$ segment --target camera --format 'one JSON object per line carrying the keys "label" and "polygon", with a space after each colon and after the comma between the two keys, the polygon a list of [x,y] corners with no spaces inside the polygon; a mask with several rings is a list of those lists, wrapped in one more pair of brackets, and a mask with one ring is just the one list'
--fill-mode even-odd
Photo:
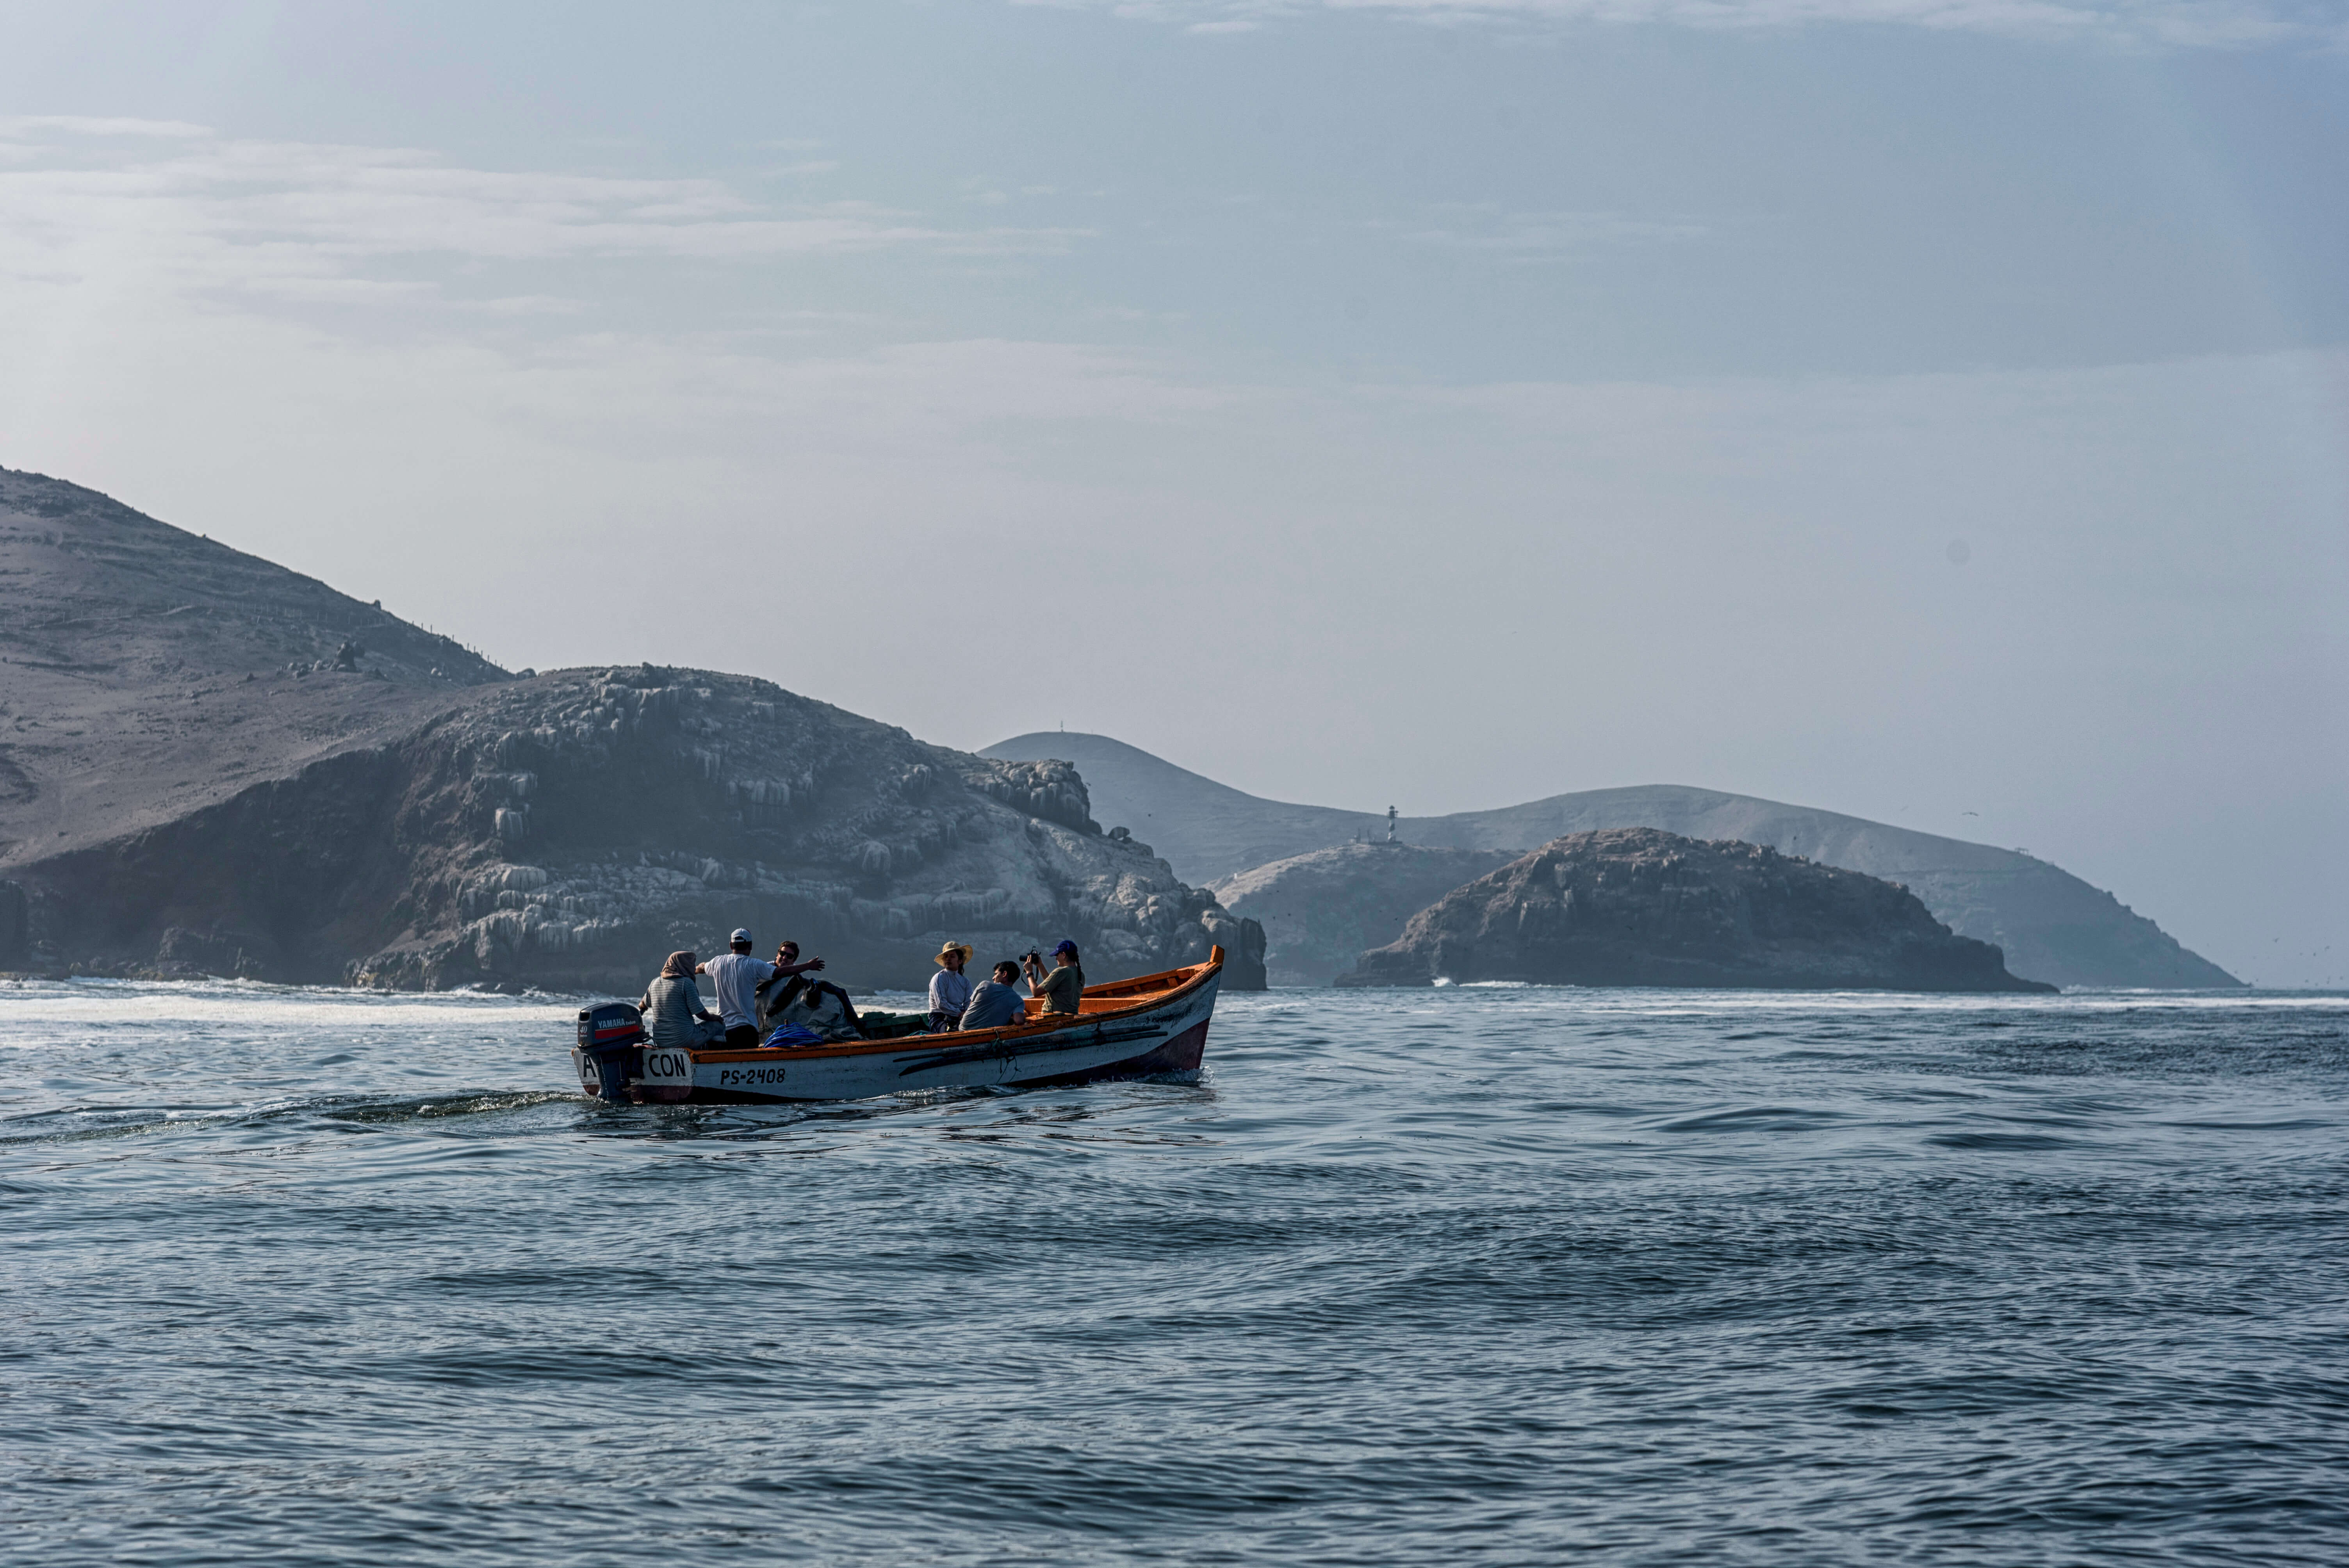
{"label": "camera", "polygon": [[1038,950],[1032,949],[1024,954],[1022,960],[1022,964],[1041,964],[1041,954]]}

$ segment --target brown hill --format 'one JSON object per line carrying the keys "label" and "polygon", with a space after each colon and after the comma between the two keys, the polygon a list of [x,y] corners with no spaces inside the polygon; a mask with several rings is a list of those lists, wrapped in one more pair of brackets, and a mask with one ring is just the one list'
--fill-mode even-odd
{"label": "brown hill", "polygon": [[2010,975],[1996,946],[1955,935],[1904,887],[1738,841],[1699,841],[1645,828],[1567,835],[1450,893],[1413,917],[1397,943],[1364,954],[1360,967],[1340,985],[1427,985],[1437,979],[1597,985],[1953,991],[2052,991],[2054,987]]}

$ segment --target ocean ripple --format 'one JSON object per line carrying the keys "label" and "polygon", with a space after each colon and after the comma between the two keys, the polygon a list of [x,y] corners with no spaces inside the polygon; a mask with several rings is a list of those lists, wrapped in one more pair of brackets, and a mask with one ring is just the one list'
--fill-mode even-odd
{"label": "ocean ripple", "polygon": [[2349,1001],[2336,995],[2094,994],[1961,998],[1482,988],[1226,997],[1198,1079],[782,1107],[604,1107],[574,1095],[566,1055],[574,1001],[78,983],[0,986],[0,1193],[7,1250],[0,1433],[11,1560],[31,1563],[631,1563],[807,1557],[829,1563],[1511,1563],[2338,1561],[2349,1551],[2349,1328],[2338,1303],[2349,1228]]}

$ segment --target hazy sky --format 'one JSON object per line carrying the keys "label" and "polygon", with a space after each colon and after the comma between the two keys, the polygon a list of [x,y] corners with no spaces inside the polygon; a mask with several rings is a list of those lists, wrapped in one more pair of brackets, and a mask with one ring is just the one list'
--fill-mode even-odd
{"label": "hazy sky", "polygon": [[1112,733],[1249,790],[1338,805],[1440,813],[1594,786],[1686,781],[2026,848],[2106,886],[2213,959],[2266,984],[2349,978],[2349,4],[2250,0],[1442,0],[661,6],[101,4],[0,5],[0,462],[71,478],[453,634],[511,666],[646,659],[748,671],[959,747],[1059,724]]}

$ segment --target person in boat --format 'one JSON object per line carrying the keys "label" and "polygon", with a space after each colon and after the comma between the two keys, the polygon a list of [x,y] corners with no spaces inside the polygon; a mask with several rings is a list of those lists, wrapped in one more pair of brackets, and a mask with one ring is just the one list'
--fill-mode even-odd
{"label": "person in boat", "polygon": [[1038,954],[1031,951],[1022,960],[1031,995],[1043,999],[1044,1013],[1074,1015],[1080,1012],[1080,998],[1084,984],[1076,944],[1065,938],[1051,950],[1055,966],[1047,974]]}
{"label": "person in boat", "polygon": [[707,1009],[695,982],[696,956],[690,950],[672,953],[637,1005],[653,1044],[660,1047],[690,1048],[704,1046],[718,1037],[722,1026],[719,1016]]}
{"label": "person in boat", "polygon": [[758,991],[781,975],[798,976],[802,971],[823,968],[821,957],[803,964],[783,962],[786,950],[796,957],[796,945],[786,943],[772,964],[751,956],[752,934],[745,928],[737,928],[730,937],[730,951],[699,965],[695,972],[710,977],[729,1047],[755,1048],[761,1038]]}
{"label": "person in boat", "polygon": [[973,987],[964,970],[974,951],[970,944],[947,942],[935,959],[939,971],[931,977],[928,988],[929,1032],[945,1032],[956,1029],[969,1003]]}
{"label": "person in boat", "polygon": [[789,1045],[812,1036],[826,1041],[842,1042],[865,1038],[863,1022],[846,991],[833,983],[799,976],[776,990],[780,999],[771,1003],[763,1016],[766,1046]]}
{"label": "person in boat", "polygon": [[993,1028],[1020,1022],[1025,1018],[1024,1003],[1017,988],[1020,974],[1019,965],[1007,959],[995,965],[990,979],[982,982],[973,990],[968,1007],[960,1017],[959,1027],[964,1030]]}
{"label": "person in boat", "polygon": [[788,940],[780,944],[772,964],[773,974],[756,986],[753,994],[761,1024],[768,1026],[767,1020],[796,998],[812,983],[805,975],[825,968],[822,958],[801,963],[799,944]]}

